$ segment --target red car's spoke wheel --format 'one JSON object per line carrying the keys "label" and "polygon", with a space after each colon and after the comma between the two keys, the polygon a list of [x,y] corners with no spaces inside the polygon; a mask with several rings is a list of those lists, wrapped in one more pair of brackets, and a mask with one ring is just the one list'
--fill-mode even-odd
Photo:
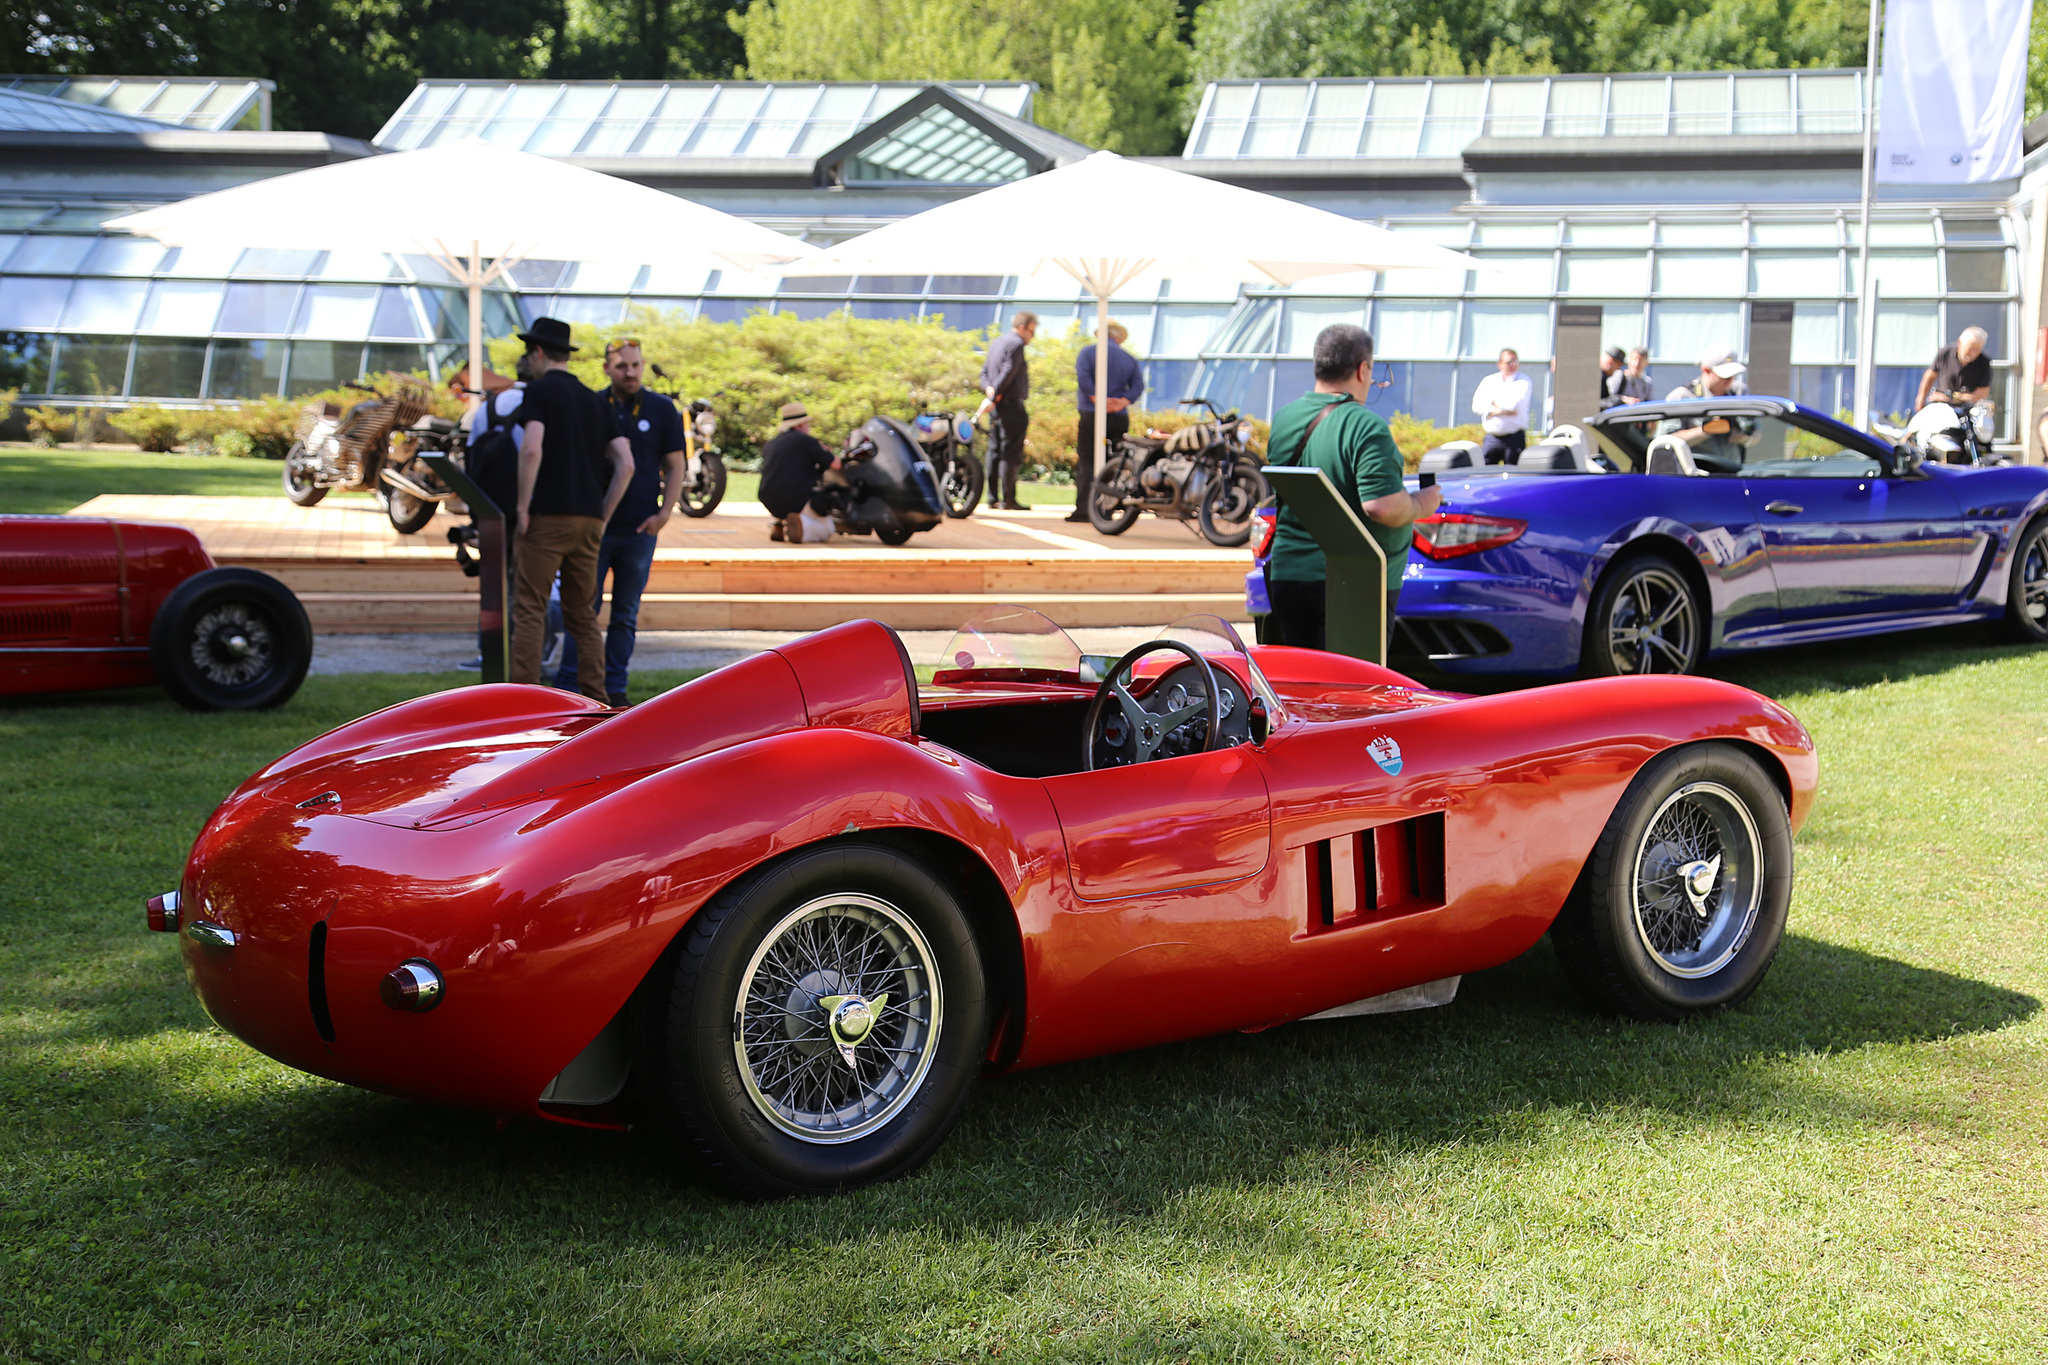
{"label": "red car's spoke wheel", "polygon": [[952,888],[904,852],[862,839],[804,849],[731,887],[694,915],[671,952],[641,1024],[636,1067],[643,1102],[694,1147],[715,1181],[746,1197],[818,1194],[905,1175],[928,1158],[959,1119],[985,1052],[992,1014],[975,934]]}
{"label": "red car's spoke wheel", "polygon": [[262,709],[280,705],[294,695],[307,673],[312,653],[312,634],[306,612],[291,591],[274,578],[248,568],[215,568],[187,578],[166,599],[152,624],[150,654],[157,681],[179,704],[193,710]]}
{"label": "red car's spoke wheel", "polygon": [[1782,939],[1792,883],[1791,833],[1783,796],[1754,758],[1730,744],[1688,745],[1656,757],[1637,775],[1607,823],[1573,895],[1551,929],[1562,966],[1584,993],[1602,1008],[1648,1020],[1673,1020],[1739,1003],[1759,986]]}
{"label": "red car's spoke wheel", "polygon": [[750,1097],[764,1116],[782,1131],[809,1142],[836,1143],[853,1140],[885,1125],[915,1097],[936,1054],[943,1017],[943,987],[930,947],[914,921],[897,906],[873,896],[844,893],[815,899],[789,912],[763,939],[742,977],[734,1040],[735,1060]]}

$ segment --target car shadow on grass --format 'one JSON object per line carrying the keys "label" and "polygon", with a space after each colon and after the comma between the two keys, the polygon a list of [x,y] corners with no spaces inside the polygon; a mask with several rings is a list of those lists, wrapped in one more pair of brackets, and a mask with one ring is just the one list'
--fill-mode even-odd
{"label": "car shadow on grass", "polygon": [[[1853,688],[1948,673],[2025,654],[2048,653],[2048,645],[2025,645],[2002,640],[1993,624],[1968,623],[1813,645],[1798,646],[1707,660],[1701,674],[1732,682],[1772,697]],[[1394,659],[1393,665],[1434,689],[1486,695],[1551,684],[1560,680],[1512,676],[1455,674],[1436,669],[1419,659]]]}
{"label": "car shadow on grass", "polygon": [[[60,1105],[117,1145],[169,1143],[186,1163],[259,1161],[291,1176],[373,1187],[398,1200],[425,1199],[451,1221],[516,1217],[536,1199],[567,1199],[583,1218],[658,1238],[708,1235],[731,1247],[780,1245],[793,1218],[805,1236],[833,1240],[893,1229],[982,1229],[1144,1215],[1198,1187],[1293,1182],[1329,1152],[1369,1169],[1447,1145],[1521,1145],[1532,1114],[1632,1113],[1640,1123],[1846,1129],[1939,1120],[1904,1097],[1892,1101],[1822,1079],[1801,1060],[1871,1048],[1910,1047],[2005,1028],[2034,1016],[2038,1000],[1992,984],[1794,934],[1758,994],[1736,1010],[1673,1027],[1620,1021],[1590,1012],[1572,995],[1546,943],[1509,965],[1470,977],[1450,1007],[1408,1014],[1289,1025],[1255,1035],[1226,1035],[984,1081],[938,1159],[912,1179],[813,1204],[765,1222],[699,1185],[687,1152],[656,1133],[612,1134],[440,1108],[276,1073],[251,1057],[234,1084],[210,1085],[191,1066],[108,1058],[57,1069],[19,1049],[0,1064],[0,1095]],[[73,1039],[92,1034],[91,1021],[72,1018],[56,1031]]]}

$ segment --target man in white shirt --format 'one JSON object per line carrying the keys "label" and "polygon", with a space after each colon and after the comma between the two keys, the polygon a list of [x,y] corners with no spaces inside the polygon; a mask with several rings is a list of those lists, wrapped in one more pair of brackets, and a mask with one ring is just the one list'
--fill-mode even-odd
{"label": "man in white shirt", "polygon": [[1511,348],[1499,352],[1497,373],[1482,380],[1474,393],[1471,410],[1481,418],[1485,435],[1481,448],[1482,462],[1487,465],[1512,463],[1524,448],[1532,393],[1531,381],[1519,372],[1519,355]]}

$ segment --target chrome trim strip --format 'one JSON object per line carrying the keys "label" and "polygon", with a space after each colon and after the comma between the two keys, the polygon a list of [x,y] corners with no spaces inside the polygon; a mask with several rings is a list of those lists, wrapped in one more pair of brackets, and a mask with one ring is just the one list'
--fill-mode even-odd
{"label": "chrome trim strip", "polygon": [[236,946],[239,936],[228,928],[206,920],[195,920],[185,927],[186,936],[206,947],[231,949]]}

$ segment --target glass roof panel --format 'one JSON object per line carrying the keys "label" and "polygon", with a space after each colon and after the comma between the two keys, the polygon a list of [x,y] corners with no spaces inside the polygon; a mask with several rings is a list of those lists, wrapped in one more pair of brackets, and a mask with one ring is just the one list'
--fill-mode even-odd
{"label": "glass roof panel", "polygon": [[1479,134],[1486,95],[1486,83],[1442,81],[1433,84],[1418,154],[1424,156],[1455,156]]}
{"label": "glass roof panel", "polygon": [[89,259],[86,269],[93,273],[116,275],[147,275],[153,273],[163,260],[167,249],[152,239],[128,237],[109,237],[101,240]]}
{"label": "glass roof panel", "polygon": [[368,335],[382,292],[380,286],[323,284],[306,287],[293,331],[296,336],[338,339],[361,339]]}
{"label": "glass roof panel", "polygon": [[1735,129],[1736,134],[1765,135],[1787,135],[1793,132],[1791,78],[1789,74],[1772,73],[1757,75],[1738,75],[1734,81]]}
{"label": "glass roof panel", "polygon": [[1021,179],[1029,169],[1022,157],[1004,147],[945,108],[935,106],[922,111],[910,121],[864,147],[845,165],[845,180],[864,183],[918,181],[960,184],[991,183]]}
{"label": "glass roof panel", "polygon": [[1366,125],[1361,154],[1370,157],[1407,157],[1415,155],[1421,124],[1421,118],[1428,91],[1421,83],[1376,83],[1373,88],[1369,119]]}
{"label": "glass roof panel", "polygon": [[1600,79],[1554,79],[1549,84],[1547,133],[1554,137],[1579,137],[1598,136],[1601,131],[1601,105],[1606,83]]}
{"label": "glass roof panel", "polygon": [[1676,136],[1701,136],[1727,132],[1729,128],[1729,80],[1725,77],[1675,77],[1671,83],[1671,135]]}
{"label": "glass roof panel", "polygon": [[606,157],[626,154],[635,135],[660,100],[663,92],[659,87],[617,87],[582,147],[581,154],[590,157]]}
{"label": "glass roof panel", "polygon": [[591,121],[604,110],[611,95],[611,88],[602,86],[575,85],[562,88],[558,101],[524,145],[524,150],[541,155],[564,156],[575,154],[590,128]]}
{"label": "glass roof panel", "polygon": [[153,285],[143,310],[137,330],[146,334],[205,336],[213,331],[225,288],[219,281],[180,281],[158,281]]}
{"label": "glass roof panel", "polygon": [[56,326],[72,284],[71,279],[59,277],[8,277],[0,280],[0,329],[52,329]]}
{"label": "glass roof panel", "polygon": [[1666,81],[1662,77],[1646,79],[1614,79],[1609,82],[1609,134],[1618,137],[1662,136],[1673,130],[1667,128],[1668,98]]}
{"label": "glass roof panel", "polygon": [[146,280],[88,279],[76,281],[64,315],[63,325],[67,330],[98,332],[132,332],[150,286]]}
{"label": "glass roof panel", "polygon": [[715,87],[703,86],[671,87],[652,114],[637,142],[630,150],[632,155],[663,157],[678,155],[715,93]]}
{"label": "glass roof panel", "polygon": [[163,90],[163,83],[159,80],[150,79],[137,81],[124,80],[117,83],[99,103],[101,107],[125,113],[141,113]]}
{"label": "glass roof panel", "polygon": [[1799,115],[1799,131],[1803,133],[1855,133],[1861,130],[1857,74],[1800,74],[1795,77]]}
{"label": "glass roof panel", "polygon": [[71,236],[33,236],[25,240],[9,262],[9,270],[26,273],[71,274],[78,270],[98,239],[93,237]]}
{"label": "glass roof panel", "polygon": [[1488,104],[1486,134],[1497,137],[1534,137],[1543,134],[1546,102],[1544,84],[1540,81],[1498,81],[1493,83]]}

